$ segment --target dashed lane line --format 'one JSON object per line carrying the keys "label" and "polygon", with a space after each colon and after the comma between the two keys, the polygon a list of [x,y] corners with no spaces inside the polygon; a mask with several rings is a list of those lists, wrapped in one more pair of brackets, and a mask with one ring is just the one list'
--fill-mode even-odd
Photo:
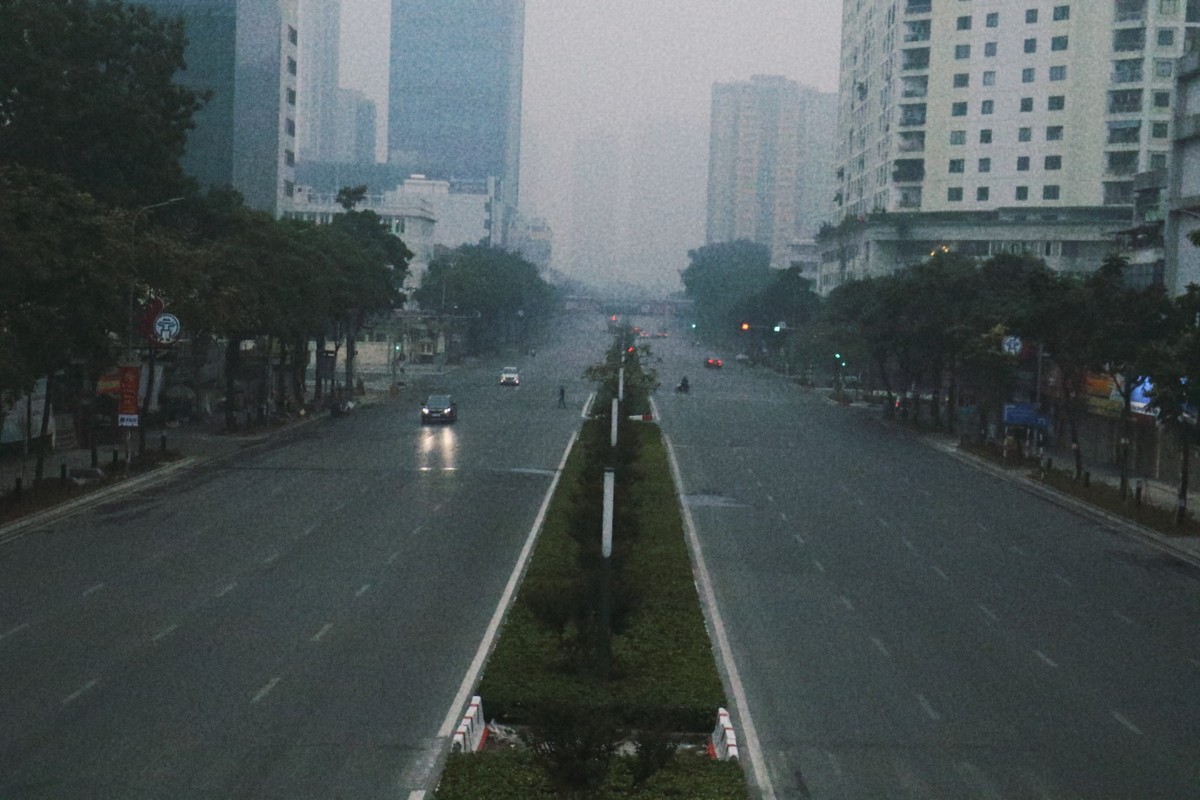
{"label": "dashed lane line", "polygon": [[274,677],[254,694],[250,700],[250,704],[256,704],[266,698],[280,681],[281,677]]}
{"label": "dashed lane line", "polygon": [[321,641],[324,637],[333,627],[333,623],[327,623],[310,638],[310,642],[316,643]]}
{"label": "dashed lane line", "polygon": [[1141,729],[1125,716],[1119,712],[1114,710],[1111,713],[1113,717],[1116,721],[1136,735],[1144,735],[1144,733]]}
{"label": "dashed lane line", "polygon": [[97,678],[88,681],[75,691],[65,697],[62,701],[62,705],[69,705],[96,686],[98,682]]}

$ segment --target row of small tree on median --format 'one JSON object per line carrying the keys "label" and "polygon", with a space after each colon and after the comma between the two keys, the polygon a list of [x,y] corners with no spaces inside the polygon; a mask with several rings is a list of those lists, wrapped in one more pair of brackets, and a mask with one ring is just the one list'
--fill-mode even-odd
{"label": "row of small tree on median", "polygon": [[[898,396],[911,395],[917,418],[922,394],[930,396],[928,423],[954,431],[960,406],[971,404],[980,410],[978,430],[957,432],[971,437],[985,433],[988,421],[1001,422],[1002,405],[1015,399],[1020,387],[1021,354],[1009,352],[1002,345],[1017,340],[1052,380],[1039,381],[1034,394],[1046,410],[1065,421],[1077,477],[1085,472],[1079,426],[1087,409],[1087,376],[1106,375],[1121,395],[1117,461],[1122,495],[1128,493],[1133,399],[1138,388],[1146,388],[1159,423],[1176,435],[1182,456],[1177,515],[1185,513],[1190,450],[1197,440],[1196,415],[1200,407],[1200,289],[1194,286],[1175,298],[1159,286],[1136,287],[1127,280],[1128,263],[1114,254],[1089,273],[1067,274],[1051,271],[1042,260],[1024,255],[1000,255],[981,260],[950,252],[937,252],[926,261],[886,276],[843,284],[822,299],[796,271],[769,272],[763,251],[748,261],[753,245],[736,245],[741,258],[716,258],[721,253],[707,248],[694,252],[684,282],[696,305],[700,333],[729,346],[748,349],[779,366],[811,365],[836,377],[850,371],[862,372],[885,392],[889,411]],[[720,283],[721,293],[708,291]]]}

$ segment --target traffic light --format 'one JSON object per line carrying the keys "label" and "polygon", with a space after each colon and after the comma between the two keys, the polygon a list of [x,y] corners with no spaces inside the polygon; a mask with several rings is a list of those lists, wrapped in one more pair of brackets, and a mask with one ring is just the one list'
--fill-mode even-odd
{"label": "traffic light", "polygon": [[743,331],[748,331],[750,328],[750,324],[747,322],[742,322],[739,328]]}

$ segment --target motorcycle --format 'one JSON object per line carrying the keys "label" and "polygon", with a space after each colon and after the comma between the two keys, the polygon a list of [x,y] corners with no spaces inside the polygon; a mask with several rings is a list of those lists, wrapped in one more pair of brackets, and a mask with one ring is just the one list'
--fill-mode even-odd
{"label": "motorcycle", "polygon": [[675,388],[676,392],[683,393],[688,393],[690,390],[690,385],[685,377]]}

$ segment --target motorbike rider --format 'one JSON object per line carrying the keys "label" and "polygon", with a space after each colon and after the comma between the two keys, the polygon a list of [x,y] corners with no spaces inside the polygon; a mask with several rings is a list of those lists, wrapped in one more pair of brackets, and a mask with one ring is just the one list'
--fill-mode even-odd
{"label": "motorbike rider", "polygon": [[678,385],[677,390],[683,392],[688,392],[690,388],[688,379],[685,375]]}

